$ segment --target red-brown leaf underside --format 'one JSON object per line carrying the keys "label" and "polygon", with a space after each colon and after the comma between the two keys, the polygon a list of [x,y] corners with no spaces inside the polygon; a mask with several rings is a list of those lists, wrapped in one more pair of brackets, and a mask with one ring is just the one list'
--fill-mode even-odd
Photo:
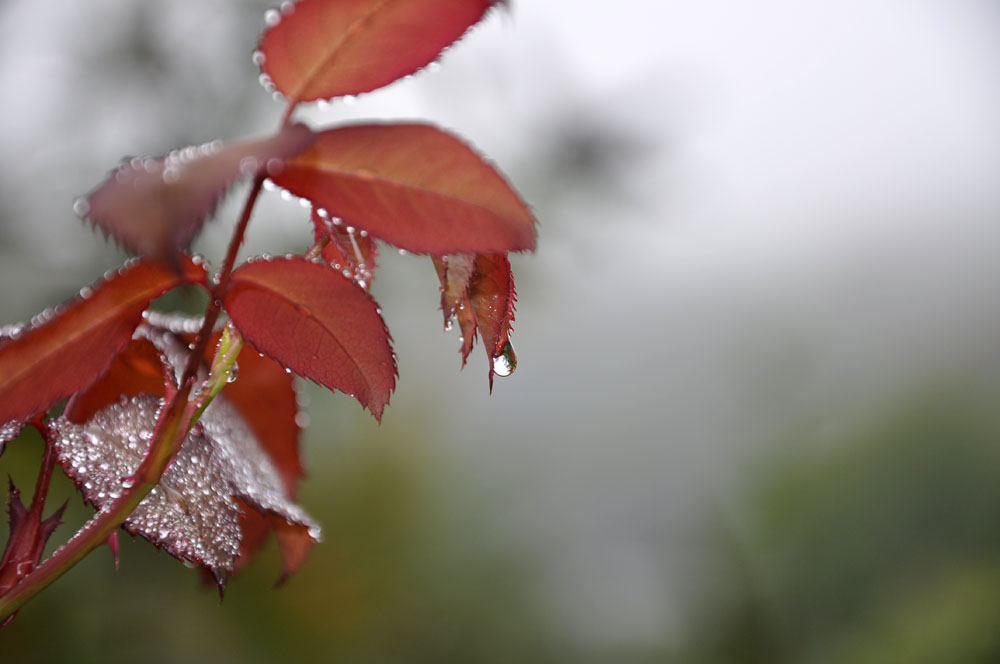
{"label": "red-brown leaf underside", "polygon": [[460,350],[464,364],[471,350],[474,337],[478,332],[482,337],[485,351],[490,364],[489,373],[491,388],[494,373],[493,359],[505,352],[514,319],[516,296],[511,268],[506,254],[492,254],[473,256],[465,254],[432,258],[441,283],[442,308],[447,326],[453,315],[460,326],[462,341]]}
{"label": "red-brown leaf underside", "polygon": [[516,298],[513,277],[508,258],[505,254],[477,256],[473,275],[469,283],[469,296],[489,362],[489,376],[491,389],[494,372],[493,360],[504,352],[509,340],[514,314]]}
{"label": "red-brown leaf underside", "polygon": [[302,0],[291,6],[293,11],[264,33],[259,47],[265,56],[263,71],[270,77],[277,89],[293,103],[362,93],[375,89],[416,71],[433,61],[443,49],[462,36],[468,28],[478,22],[496,0]]}
{"label": "red-brown leaf underside", "polygon": [[[265,519],[265,523],[277,528],[280,523],[312,541],[319,537],[318,525],[284,493],[281,478],[236,409],[228,401],[222,393],[208,407],[165,472],[160,482],[129,516],[123,526],[131,533],[141,535],[176,557],[207,567],[221,584],[233,567],[243,551],[241,508],[254,510]],[[99,509],[122,492],[122,479],[133,475],[147,451],[163,401],[149,394],[118,401],[100,411],[84,425],[71,423],[64,416],[50,422],[58,461],[89,502]],[[175,371],[186,361],[186,347],[173,334],[152,333]],[[304,559],[305,542],[285,545],[278,533],[284,556],[295,562]]]}
{"label": "red-brown leaf underside", "polygon": [[497,253],[535,248],[535,222],[530,210],[501,174],[460,139],[427,124],[373,124],[340,127],[319,133],[312,147],[287,162],[284,170],[272,179],[279,185],[307,199],[348,223],[398,247],[417,253],[445,254],[462,252]]}
{"label": "red-brown leaf underside", "polygon": [[388,333],[374,301],[351,280],[323,265],[296,257],[249,263],[234,271],[230,287],[224,302],[226,310],[246,340],[260,351],[297,373],[331,389],[336,388],[352,395],[379,420],[395,384],[396,369]]}
{"label": "red-brown leaf underside", "polygon": [[314,134],[304,125],[292,125],[270,137],[239,142],[219,147],[210,145],[180,149],[163,158],[138,158],[126,163],[87,197],[82,213],[133,253],[175,262],[176,254],[189,246],[207,217],[211,215],[221,197],[235,180],[261,172],[278,171],[281,160],[297,154],[311,143]]}
{"label": "red-brown leaf underside", "polygon": [[121,270],[105,281],[92,288],[87,298],[81,297],[69,303],[61,313],[15,338],[0,342],[0,422],[24,420],[88,385],[104,372],[115,356],[128,342],[150,300],[183,283],[202,283],[206,277],[203,268],[184,257],[182,276],[177,274],[161,263],[149,261],[138,262]]}
{"label": "red-brown leaf underside", "polygon": [[454,254],[440,257],[434,256],[432,260],[441,282],[441,307],[444,317],[446,330],[450,328],[453,320],[458,323],[461,337],[460,348],[463,369],[472,350],[477,333],[477,325],[473,307],[468,292],[468,288],[475,264],[475,256],[471,254]]}

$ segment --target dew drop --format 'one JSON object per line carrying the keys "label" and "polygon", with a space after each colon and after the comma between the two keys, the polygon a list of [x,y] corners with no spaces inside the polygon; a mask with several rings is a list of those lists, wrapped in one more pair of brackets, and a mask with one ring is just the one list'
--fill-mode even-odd
{"label": "dew drop", "polygon": [[253,63],[259,67],[263,65],[266,60],[266,56],[263,52],[259,50],[255,50],[252,55],[252,59]]}
{"label": "dew drop", "polygon": [[229,372],[227,379],[227,383],[231,383],[235,382],[238,378],[239,370],[238,364],[234,363]]}
{"label": "dew drop", "polygon": [[132,475],[121,478],[120,483],[122,487],[127,489],[133,487],[135,483],[135,479]]}
{"label": "dew drop", "polygon": [[272,158],[267,161],[266,168],[268,175],[274,176],[280,174],[284,168],[284,164],[282,160],[276,158]]}
{"label": "dew drop", "polygon": [[84,217],[89,213],[90,207],[89,201],[84,197],[77,197],[73,203],[73,210],[76,215],[80,217]]}
{"label": "dew drop", "polygon": [[252,156],[249,156],[242,158],[239,164],[239,170],[243,176],[248,177],[255,173],[259,167],[257,159]]}
{"label": "dew drop", "polygon": [[266,25],[270,27],[273,27],[280,23],[281,19],[281,14],[278,10],[274,9],[270,9],[265,12],[264,18]]}
{"label": "dew drop", "polygon": [[493,370],[496,376],[505,377],[511,375],[517,367],[517,359],[512,344],[508,340],[500,354],[493,357]]}
{"label": "dew drop", "polygon": [[284,15],[291,14],[294,10],[294,2],[291,0],[286,0],[280,4],[280,12]]}

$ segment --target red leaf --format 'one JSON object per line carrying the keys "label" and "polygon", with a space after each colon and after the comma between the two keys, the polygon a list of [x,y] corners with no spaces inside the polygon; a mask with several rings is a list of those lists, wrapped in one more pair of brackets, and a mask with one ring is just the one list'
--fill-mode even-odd
{"label": "red leaf", "polygon": [[388,334],[374,300],[350,280],[322,265],[295,257],[248,263],[233,272],[230,288],[224,300],[226,310],[247,341],[286,367],[331,389],[337,388],[352,395],[379,419],[394,387],[396,371]]}
{"label": "red leaf", "polygon": [[478,255],[459,254],[432,258],[442,285],[442,305],[447,329],[451,328],[451,320],[458,319],[462,335],[461,352],[464,365],[471,350],[473,340],[477,332],[481,334],[490,365],[489,378],[491,390],[494,373],[505,377],[514,371],[516,359],[509,337],[514,316],[516,297],[511,269],[506,254]]}
{"label": "red leaf", "polygon": [[514,316],[516,297],[512,272],[506,254],[477,255],[474,272],[469,284],[469,296],[490,364],[489,379],[491,391],[494,374],[506,376],[513,372],[516,365],[516,358],[509,337]]}
{"label": "red leaf", "polygon": [[102,283],[83,291],[87,294],[69,303],[61,313],[11,339],[0,342],[0,423],[26,419],[90,384],[105,371],[115,356],[128,342],[145,309],[152,299],[183,283],[202,283],[205,278],[204,268],[185,257],[184,275],[177,275],[162,264],[154,262],[138,262],[122,269]]}
{"label": "red leaf", "polygon": [[292,104],[370,91],[416,71],[433,61],[445,47],[460,38],[467,29],[479,21],[496,0],[304,0],[288,6],[294,11],[283,16],[275,12],[269,14],[268,23],[281,20],[264,32],[259,48],[264,57],[263,69],[276,87]]}
{"label": "red leaf", "polygon": [[111,365],[101,378],[85,390],[74,395],[69,401],[62,415],[74,423],[83,423],[89,420],[99,411],[119,400],[121,396],[132,397],[141,394],[147,394],[163,397],[165,393],[165,369],[160,353],[147,338],[135,338],[115,358]]}
{"label": "red leaf", "polygon": [[454,320],[458,322],[461,335],[460,349],[463,369],[472,350],[477,331],[477,325],[473,308],[468,293],[469,282],[472,276],[475,263],[475,256],[471,254],[454,254],[447,256],[431,257],[441,282],[441,306],[444,317],[446,330],[450,330]]}
{"label": "red leaf", "polygon": [[373,280],[378,254],[376,240],[365,231],[360,231],[344,223],[338,218],[330,218],[326,210],[321,213],[314,209],[312,215],[316,243],[327,241],[322,251],[323,258],[331,266],[369,291]]}
{"label": "red leaf", "polygon": [[278,581],[279,585],[283,583],[302,566],[306,559],[309,550],[316,540],[308,528],[296,522],[287,520],[276,514],[268,513],[267,519],[276,536],[282,561],[282,574]]}
{"label": "red leaf", "polygon": [[268,534],[273,531],[276,536],[282,561],[282,573],[278,581],[278,585],[282,584],[302,566],[311,547],[316,541],[315,531],[311,532],[307,526],[287,520],[278,514],[262,511],[245,500],[237,499],[237,503],[242,507],[239,522],[243,536],[240,552],[236,562],[234,572],[243,569],[265,542]]}
{"label": "red leaf", "polygon": [[533,214],[503,177],[473,150],[457,138],[432,126],[420,124],[395,125],[378,124],[347,126],[318,133],[314,146],[287,162],[284,171],[273,178],[274,182],[372,235],[415,253],[449,254],[462,252],[491,253],[533,249],[536,241]]}
{"label": "red leaf", "polygon": [[245,346],[238,357],[237,362],[239,369],[237,380],[225,387],[224,394],[247,422],[261,446],[271,459],[282,478],[288,495],[294,498],[298,481],[304,474],[299,448],[301,430],[296,418],[299,412],[298,398],[293,376],[288,374],[278,363],[268,357],[260,355],[253,347]]}
{"label": "red leaf", "polygon": [[77,210],[132,252],[175,262],[176,254],[189,246],[207,217],[211,215],[221,197],[237,178],[261,172],[274,173],[281,168],[281,160],[299,153],[312,142],[313,133],[304,125],[293,125],[270,137],[234,143],[226,146],[212,144],[175,150],[163,158],[137,158],[125,163],[94,191],[77,203]]}

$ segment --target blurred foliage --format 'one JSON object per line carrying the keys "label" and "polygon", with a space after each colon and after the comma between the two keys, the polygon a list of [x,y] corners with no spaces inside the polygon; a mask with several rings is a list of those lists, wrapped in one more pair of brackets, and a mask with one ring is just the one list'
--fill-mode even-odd
{"label": "blurred foliage", "polygon": [[799,459],[786,448],[771,464],[750,501],[740,509],[719,548],[724,561],[716,572],[712,595],[678,661],[713,663],[803,663],[832,664],[966,662],[1000,662],[1000,445],[1000,410],[981,399],[964,400],[951,395],[923,401],[878,423],[798,447]]}
{"label": "blurred foliage", "polygon": [[[312,661],[347,662],[552,662],[555,645],[540,609],[527,560],[502,547],[481,496],[453,476],[413,434],[394,436],[375,429],[379,436],[336,445],[325,468],[315,468],[302,502],[325,524],[325,541],[314,548],[303,570],[280,589],[272,588],[280,566],[273,541],[258,562],[232,581],[221,604],[213,587],[198,589],[198,575],[144,542],[122,539],[121,569],[115,572],[107,549],[98,550],[29,604],[0,637],[2,661],[116,661],[139,658],[145,662],[209,661],[228,662]],[[29,493],[41,446],[36,434],[27,434],[8,446],[3,465]],[[53,540],[63,542],[89,511],[73,499],[73,510]],[[60,475],[54,488],[57,498],[73,495],[67,479]]]}

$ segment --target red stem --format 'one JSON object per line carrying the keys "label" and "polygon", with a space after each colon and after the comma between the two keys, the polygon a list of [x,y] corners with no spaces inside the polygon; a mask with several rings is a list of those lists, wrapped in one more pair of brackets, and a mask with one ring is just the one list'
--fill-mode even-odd
{"label": "red stem", "polygon": [[56,454],[50,431],[47,426],[43,426],[39,423],[36,428],[42,436],[45,443],[45,448],[33,496],[31,510],[31,518],[37,522],[41,521],[42,515],[56,460]]}
{"label": "red stem", "polygon": [[[264,179],[264,175],[257,175],[254,180],[238,222],[235,227],[217,284],[213,287],[209,306],[177,391],[170,395],[161,411],[148,451],[134,476],[134,484],[123,491],[120,497],[108,504],[59,550],[24,577],[8,592],[0,597],[0,624],[28,600],[57,579],[114,533],[158,482],[169,463],[179,450],[193,421],[197,403],[187,401],[221,309],[238,253]],[[37,499],[41,485],[47,487],[54,463],[53,446],[47,445],[46,454],[36,488],[37,510],[44,501],[44,490],[41,501]],[[287,123],[290,109],[283,122]]]}

